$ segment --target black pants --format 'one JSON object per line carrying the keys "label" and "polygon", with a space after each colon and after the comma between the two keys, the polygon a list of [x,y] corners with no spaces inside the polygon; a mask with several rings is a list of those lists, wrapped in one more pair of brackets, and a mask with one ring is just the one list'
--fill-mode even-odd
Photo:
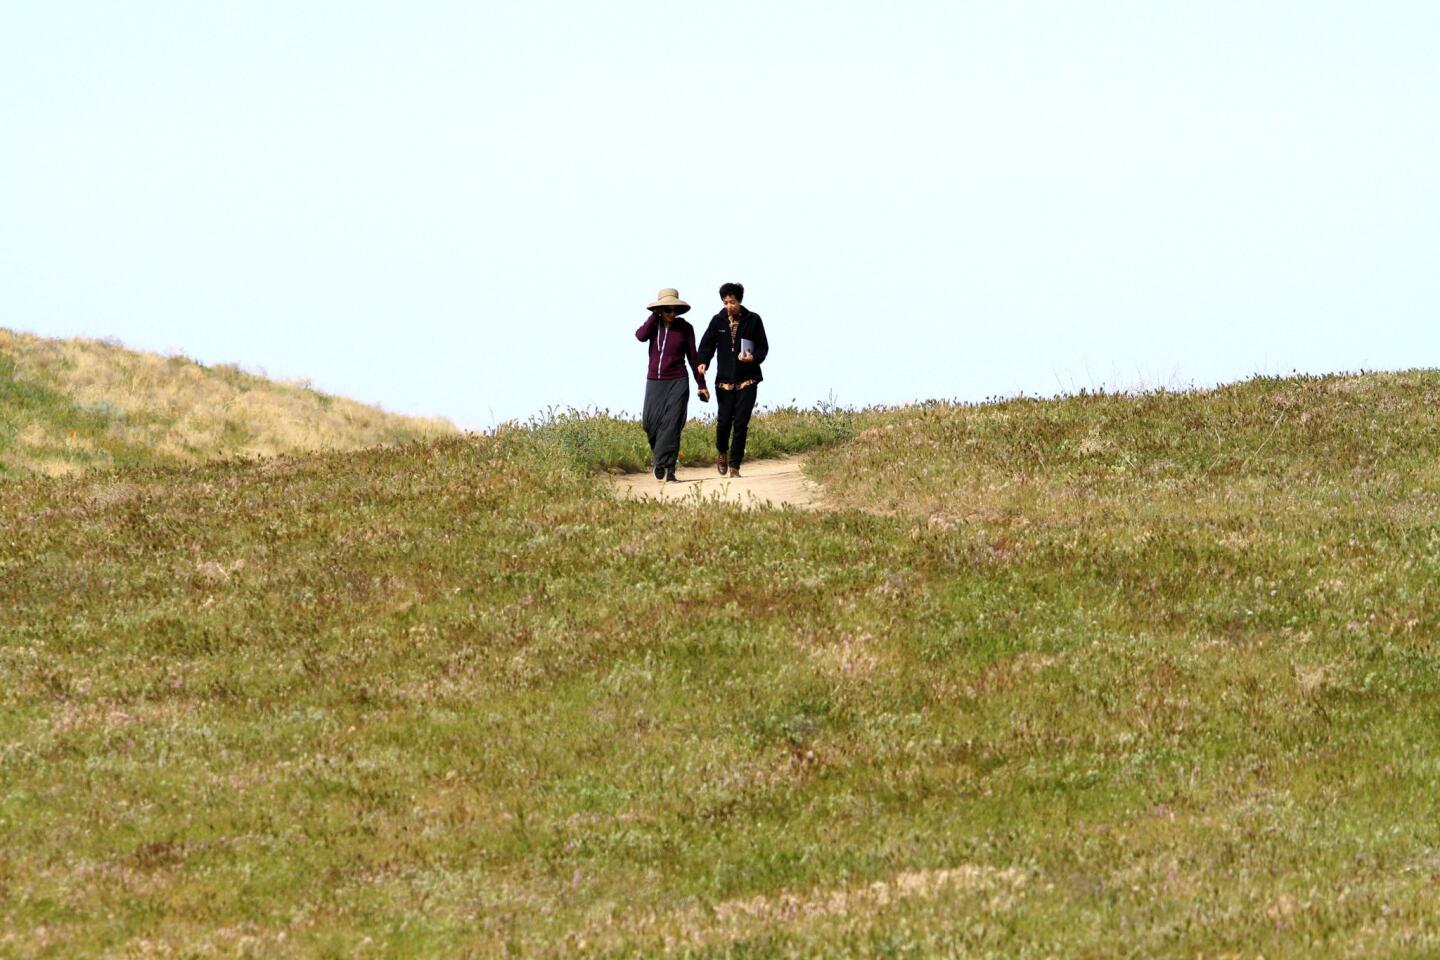
{"label": "black pants", "polygon": [[667,469],[675,467],[688,406],[689,386],[687,379],[647,380],[643,408],[642,421],[652,453],[654,466]]}
{"label": "black pants", "polygon": [[740,390],[717,389],[716,450],[722,454],[729,453],[728,461],[730,466],[738,467],[743,461],[749,423],[756,400],[758,383]]}

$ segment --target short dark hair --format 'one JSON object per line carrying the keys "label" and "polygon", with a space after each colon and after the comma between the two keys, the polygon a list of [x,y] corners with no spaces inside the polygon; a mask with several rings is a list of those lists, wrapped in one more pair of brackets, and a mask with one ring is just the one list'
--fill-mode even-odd
{"label": "short dark hair", "polygon": [[719,289],[719,295],[722,301],[728,296],[734,295],[738,302],[743,302],[744,294],[744,288],[742,284],[738,283],[725,283]]}

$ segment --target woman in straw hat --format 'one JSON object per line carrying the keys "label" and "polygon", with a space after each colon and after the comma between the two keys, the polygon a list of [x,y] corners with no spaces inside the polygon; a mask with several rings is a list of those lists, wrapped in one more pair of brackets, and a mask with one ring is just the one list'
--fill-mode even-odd
{"label": "woman in straw hat", "polygon": [[648,343],[649,358],[642,419],[651,450],[656,480],[674,481],[681,431],[685,422],[688,403],[688,387],[685,368],[687,363],[694,373],[700,399],[708,403],[709,395],[703,374],[699,371],[694,328],[679,316],[690,309],[673,287],[660,290],[656,300],[647,306],[651,314],[636,332],[637,340]]}

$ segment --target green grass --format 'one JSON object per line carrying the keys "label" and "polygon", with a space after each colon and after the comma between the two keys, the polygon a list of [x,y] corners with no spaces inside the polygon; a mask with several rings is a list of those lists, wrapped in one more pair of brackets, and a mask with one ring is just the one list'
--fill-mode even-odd
{"label": "green grass", "polygon": [[[615,472],[640,472],[647,469],[652,461],[644,432],[632,421],[603,411],[553,409],[527,423],[505,428],[526,430],[549,458],[595,470]],[[852,437],[865,414],[821,404],[811,410],[788,407],[770,410],[752,420],[746,454],[748,460],[789,456]],[[689,419],[682,431],[679,460],[683,465],[696,466],[712,464],[715,455],[713,410],[702,408],[697,412],[713,414],[709,419]]]}
{"label": "green grass", "polygon": [[[1422,957],[1440,953],[1440,509],[1435,417],[1440,374],[1252,380],[1211,392],[764,414],[751,431],[756,454],[804,451],[837,510],[818,513],[617,501],[603,471],[644,464],[639,426],[602,414],[561,414],[495,435],[335,454],[14,480],[0,494],[0,955],[429,955]],[[686,460],[709,460],[704,424],[688,427]]]}

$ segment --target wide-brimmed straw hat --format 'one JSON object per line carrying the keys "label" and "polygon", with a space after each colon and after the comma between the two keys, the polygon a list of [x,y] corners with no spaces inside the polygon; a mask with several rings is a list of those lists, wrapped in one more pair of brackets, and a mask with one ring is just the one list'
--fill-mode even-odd
{"label": "wide-brimmed straw hat", "polygon": [[661,307],[673,307],[677,315],[683,314],[689,310],[691,306],[678,298],[678,290],[671,288],[664,288],[659,291],[656,300],[648,305],[647,309],[654,310]]}

